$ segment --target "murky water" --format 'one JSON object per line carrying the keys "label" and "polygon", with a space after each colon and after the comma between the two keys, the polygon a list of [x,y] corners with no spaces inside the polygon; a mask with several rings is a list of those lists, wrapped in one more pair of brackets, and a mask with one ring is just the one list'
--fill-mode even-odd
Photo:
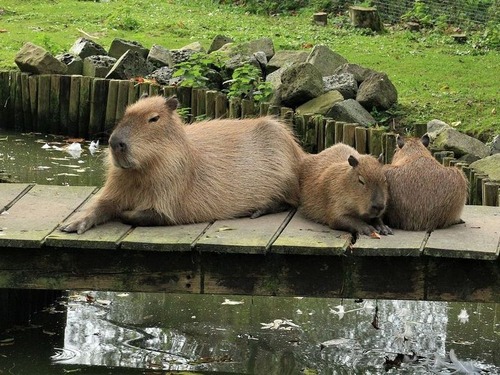
{"label": "murky water", "polygon": [[147,373],[159,374],[169,371],[213,372],[227,374],[430,374],[473,373],[500,374],[500,305],[492,304],[373,300],[360,301],[333,299],[186,295],[153,293],[69,292],[67,297],[50,309],[34,315],[31,326],[12,330],[5,333],[15,340],[8,345],[0,346],[0,373],[29,374],[60,374],[73,372],[98,374]]}
{"label": "murky water", "polygon": [[[493,304],[374,300],[361,301],[332,299],[188,295],[178,295],[155,293],[69,292],[67,297],[52,308],[35,314],[29,326],[14,327],[0,334],[0,374],[165,374],[169,371],[190,371],[198,373],[241,374],[430,374],[473,373],[500,374],[500,304]],[[102,185],[103,146],[93,150],[87,140],[66,140],[49,136],[12,134],[0,131],[0,178],[9,175],[18,182],[66,185]],[[67,150],[76,141],[83,150]]]}

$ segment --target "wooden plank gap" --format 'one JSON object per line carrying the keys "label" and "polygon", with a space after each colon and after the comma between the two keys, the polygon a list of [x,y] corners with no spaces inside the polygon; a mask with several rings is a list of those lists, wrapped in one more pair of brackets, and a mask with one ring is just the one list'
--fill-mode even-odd
{"label": "wooden plank gap", "polygon": [[210,222],[205,228],[193,241],[190,245],[191,250],[195,250],[196,245],[199,240],[201,239],[214,223],[215,222]]}
{"label": "wooden plank gap", "polygon": [[293,217],[297,211],[296,207],[295,209],[290,210],[284,220],[278,228],[265,247],[265,253],[268,253],[270,249],[273,244],[281,234]]}
{"label": "wooden plank gap", "polygon": [[137,227],[132,226],[126,231],[117,239],[115,243],[117,249],[121,249],[121,245],[123,240],[131,233],[133,232],[133,230]]}
{"label": "wooden plank gap", "polygon": [[18,195],[17,197],[16,197],[10,202],[3,207],[0,211],[0,213],[7,211],[18,201],[36,185],[34,184],[30,184],[24,188]]}
{"label": "wooden plank gap", "polygon": [[423,255],[425,247],[427,243],[429,238],[430,238],[431,232],[426,232],[426,234],[422,242],[421,246],[419,250],[420,251],[420,255]]}
{"label": "wooden plank gap", "polygon": [[64,219],[61,223],[63,223],[65,222],[73,215],[83,206],[91,199],[93,198],[100,189],[99,187],[95,187],[94,189],[84,201],[80,204],[67,216]]}

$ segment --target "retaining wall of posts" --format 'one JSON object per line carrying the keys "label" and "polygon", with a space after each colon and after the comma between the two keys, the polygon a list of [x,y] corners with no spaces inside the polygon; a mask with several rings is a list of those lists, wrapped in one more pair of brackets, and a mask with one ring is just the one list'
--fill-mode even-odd
{"label": "retaining wall of posts", "polygon": [[[396,134],[381,127],[365,127],[355,123],[347,123],[331,119],[318,114],[309,114],[297,115],[291,108],[262,103],[258,104],[248,99],[229,98],[223,93],[218,91],[185,87],[161,86],[152,83],[87,77],[74,75],[32,75],[15,71],[0,71],[0,128],[22,132],[36,132],[48,134],[58,134],[89,139],[107,138],[117,121],[121,119],[127,106],[136,101],[144,94],[153,95],[178,96],[184,119],[189,122],[201,119],[226,118],[245,118],[269,115],[279,117],[293,128],[304,149],[311,153],[319,152],[335,143],[342,142],[354,147],[359,153],[369,153],[377,157],[381,155],[385,163],[389,163],[396,147]],[[445,165],[455,165],[463,170],[469,181],[470,191],[467,204],[500,205],[500,190],[498,181],[493,181],[454,158],[453,153],[449,151],[434,150],[435,158]],[[426,131],[425,123],[415,127],[415,136],[421,137]]]}

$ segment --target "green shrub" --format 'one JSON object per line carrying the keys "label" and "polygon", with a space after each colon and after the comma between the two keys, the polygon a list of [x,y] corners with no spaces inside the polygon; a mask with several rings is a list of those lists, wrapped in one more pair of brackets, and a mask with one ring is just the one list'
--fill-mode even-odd
{"label": "green shrub", "polygon": [[232,79],[225,82],[229,84],[229,88],[228,97],[237,97],[241,98],[252,99],[259,103],[267,100],[272,96],[273,91],[270,83],[263,80],[260,70],[252,65],[248,64],[233,70]]}
{"label": "green shrub", "polygon": [[217,54],[194,53],[187,61],[180,63],[175,66],[175,71],[172,77],[183,77],[181,84],[181,86],[200,88],[206,87],[209,80],[207,77],[210,71],[214,68],[220,68],[221,65],[220,56]]}

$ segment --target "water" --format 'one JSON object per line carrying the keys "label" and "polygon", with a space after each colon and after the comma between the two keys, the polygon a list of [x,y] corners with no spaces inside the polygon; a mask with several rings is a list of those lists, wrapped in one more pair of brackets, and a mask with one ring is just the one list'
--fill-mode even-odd
{"label": "water", "polygon": [[[30,322],[0,333],[0,374],[164,374],[168,371],[190,371],[198,373],[245,374],[449,374],[459,369],[488,374],[500,374],[500,308],[499,304],[376,300],[361,301],[332,299],[225,296],[149,293],[80,292],[69,290],[66,297],[49,309],[33,314]],[[10,175],[19,182],[74,185],[102,185],[104,146],[90,153],[90,141],[78,140],[65,141],[61,138],[31,134],[23,135],[0,131],[0,175]],[[84,149],[77,155],[60,149],[78,141]],[[399,364],[396,358],[404,358],[408,362]],[[42,148],[47,143],[58,148]]]}

